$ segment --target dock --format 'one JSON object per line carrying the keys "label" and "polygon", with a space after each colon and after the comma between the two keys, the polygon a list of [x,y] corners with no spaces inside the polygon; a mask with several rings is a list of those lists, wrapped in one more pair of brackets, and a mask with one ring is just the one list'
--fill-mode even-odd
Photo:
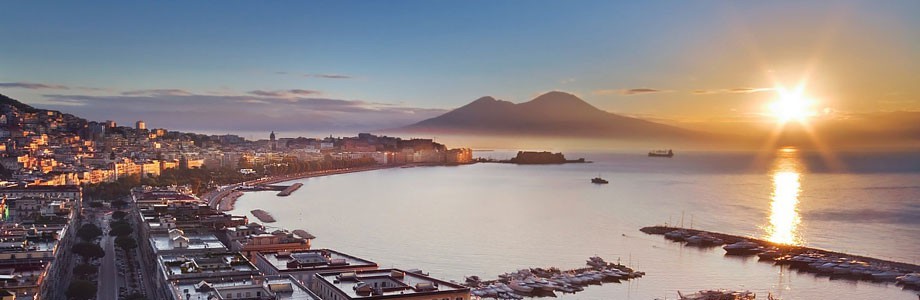
{"label": "dock", "polygon": [[488,280],[482,280],[477,276],[466,277],[465,285],[471,288],[471,294],[480,297],[502,299],[522,299],[526,297],[557,297],[556,292],[567,294],[572,294],[582,291],[589,285],[601,285],[607,283],[618,283],[622,281],[642,277],[646,273],[637,271],[629,267],[619,264],[609,263],[598,257],[592,257],[587,260],[588,267],[569,270],[561,270],[555,267],[522,269],[514,272],[499,275],[498,279]]}
{"label": "dock", "polygon": [[819,276],[828,276],[832,278],[845,278],[859,281],[888,282],[896,283],[905,287],[915,289],[920,288],[920,283],[916,279],[920,274],[920,265],[906,263],[850,254],[803,246],[782,244],[755,238],[701,230],[666,226],[652,226],[639,229],[644,233],[654,235],[664,235],[666,239],[696,247],[721,247],[726,251],[726,255],[758,256],[760,262],[769,263],[776,265],[787,265],[792,268]]}
{"label": "dock", "polygon": [[251,211],[252,214],[261,221],[265,223],[272,223],[276,221],[272,215],[266,211],[260,209],[256,209]]}
{"label": "dock", "polygon": [[292,194],[295,191],[302,187],[304,185],[301,183],[294,183],[294,184],[285,188],[280,192],[276,195],[279,196],[288,196]]}

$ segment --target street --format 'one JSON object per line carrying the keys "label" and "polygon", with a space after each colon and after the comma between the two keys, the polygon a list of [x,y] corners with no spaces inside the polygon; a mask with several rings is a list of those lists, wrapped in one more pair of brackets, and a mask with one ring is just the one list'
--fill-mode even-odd
{"label": "street", "polygon": [[97,300],[114,300],[118,299],[118,291],[119,269],[116,263],[116,253],[114,245],[114,238],[108,235],[109,222],[111,221],[111,214],[105,214],[103,224],[99,227],[103,228],[104,234],[100,241],[100,246],[104,249],[105,253],[102,263],[99,269],[98,275]]}

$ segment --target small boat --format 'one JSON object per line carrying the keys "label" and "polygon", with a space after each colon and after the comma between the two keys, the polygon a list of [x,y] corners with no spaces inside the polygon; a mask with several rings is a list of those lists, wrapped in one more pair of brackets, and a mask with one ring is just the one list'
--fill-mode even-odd
{"label": "small boat", "polygon": [[911,273],[906,275],[898,277],[897,278],[897,282],[901,284],[909,286],[920,287],[920,273]]}
{"label": "small boat", "polygon": [[666,151],[664,150],[654,150],[649,152],[648,155],[650,157],[667,157],[669,158],[674,156],[674,152],[670,149]]}
{"label": "small boat", "polygon": [[530,293],[532,292],[534,288],[526,285],[522,282],[518,280],[513,280],[508,284],[508,288],[509,287],[516,292],[526,293]]}
{"label": "small boat", "polygon": [[900,272],[894,271],[886,271],[884,272],[872,273],[871,277],[876,280],[893,280],[897,279],[897,277],[903,276],[906,274]]}
{"label": "small boat", "polygon": [[694,294],[684,295],[678,292],[679,300],[684,300],[754,300],[756,296],[753,292],[745,291],[712,290],[707,291],[700,291]]}
{"label": "small boat", "polygon": [[732,255],[747,255],[756,254],[762,252],[763,248],[761,248],[759,244],[753,242],[747,241],[741,241],[736,243],[724,246],[723,247],[727,254]]}
{"label": "small boat", "polygon": [[610,183],[606,180],[599,177],[596,177],[591,179],[591,182],[595,184],[607,184]]}

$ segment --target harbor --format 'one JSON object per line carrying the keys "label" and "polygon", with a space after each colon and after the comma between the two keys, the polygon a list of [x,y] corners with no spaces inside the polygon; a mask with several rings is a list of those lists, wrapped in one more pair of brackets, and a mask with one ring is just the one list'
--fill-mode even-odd
{"label": "harbor", "polygon": [[863,281],[895,283],[900,286],[910,289],[920,289],[920,266],[912,264],[850,254],[803,246],[782,244],[754,238],[701,230],[666,226],[652,226],[639,229],[644,233],[654,235],[662,235],[668,240],[696,247],[722,247],[725,251],[725,255],[752,256],[756,255],[760,262],[769,263],[776,265],[786,265],[791,268],[818,276]]}
{"label": "harbor", "polygon": [[588,267],[569,270],[561,270],[555,267],[522,269],[518,271],[499,275],[498,279],[484,280],[477,276],[466,277],[465,285],[471,288],[471,294],[484,298],[507,299],[522,299],[526,297],[557,297],[556,293],[573,294],[583,291],[588,285],[601,285],[605,283],[618,283],[622,281],[643,277],[645,273],[617,263],[610,263],[599,257],[595,256],[587,260]]}

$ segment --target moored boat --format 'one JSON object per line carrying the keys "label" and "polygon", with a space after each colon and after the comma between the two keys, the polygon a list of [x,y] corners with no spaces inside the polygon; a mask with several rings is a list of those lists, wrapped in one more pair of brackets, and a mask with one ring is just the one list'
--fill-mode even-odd
{"label": "moored boat", "polygon": [[727,245],[722,247],[726,252],[726,254],[733,255],[750,255],[759,253],[763,251],[763,249],[759,244],[749,241],[742,241]]}

